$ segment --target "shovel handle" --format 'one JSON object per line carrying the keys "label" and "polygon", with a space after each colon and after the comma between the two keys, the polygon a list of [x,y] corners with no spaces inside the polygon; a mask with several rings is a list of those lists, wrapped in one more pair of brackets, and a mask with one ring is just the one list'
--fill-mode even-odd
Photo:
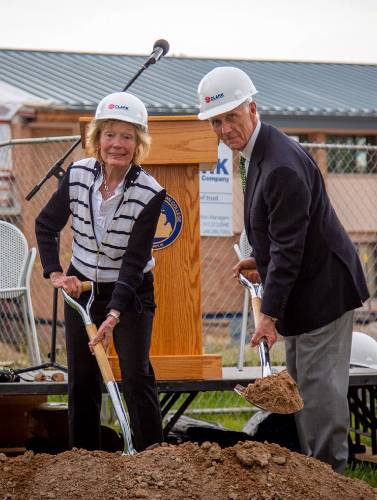
{"label": "shovel handle", "polygon": [[[108,359],[104,348],[101,341],[94,346],[93,350],[102,375],[104,380],[106,384],[111,381],[115,381],[115,379]],[[86,331],[91,341],[97,335],[97,329],[96,325],[92,323],[93,324],[86,325]]]}
{"label": "shovel handle", "polygon": [[82,292],[84,292],[91,291],[92,283],[91,281],[83,281],[81,284],[82,288]]}
{"label": "shovel handle", "polygon": [[260,297],[252,297],[251,300],[254,318],[255,327],[257,328],[258,324],[259,324],[260,314],[261,305],[261,301]]}

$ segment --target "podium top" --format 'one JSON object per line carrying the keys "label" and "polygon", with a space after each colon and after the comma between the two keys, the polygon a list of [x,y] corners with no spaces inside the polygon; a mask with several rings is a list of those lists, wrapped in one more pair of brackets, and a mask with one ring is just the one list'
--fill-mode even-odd
{"label": "podium top", "polygon": [[[149,131],[152,137],[152,144],[149,156],[143,163],[145,165],[183,165],[187,166],[198,165],[202,169],[211,169],[211,166],[217,162],[217,139],[208,121],[201,121],[194,115],[187,116],[150,116],[148,121],[149,127]],[[85,149],[85,137],[86,127],[92,118],[88,117],[80,118],[80,130],[83,146]]]}

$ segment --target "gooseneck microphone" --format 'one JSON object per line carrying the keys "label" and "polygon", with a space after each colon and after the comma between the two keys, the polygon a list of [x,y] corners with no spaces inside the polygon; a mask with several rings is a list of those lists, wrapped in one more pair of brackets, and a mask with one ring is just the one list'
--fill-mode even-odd
{"label": "gooseneck microphone", "polygon": [[169,44],[166,40],[162,39],[160,39],[155,42],[153,46],[153,50],[145,64],[147,66],[154,64],[169,51]]}

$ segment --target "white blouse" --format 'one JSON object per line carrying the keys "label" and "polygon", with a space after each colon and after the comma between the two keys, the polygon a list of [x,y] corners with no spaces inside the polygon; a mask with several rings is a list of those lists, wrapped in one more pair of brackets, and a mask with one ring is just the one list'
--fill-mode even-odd
{"label": "white blouse", "polygon": [[[123,178],[116,188],[112,196],[108,199],[104,200],[100,191],[100,188],[103,182],[103,174],[101,173],[95,182],[92,195],[93,219],[94,229],[96,237],[98,243],[101,243],[112,220],[115,214],[116,209],[123,195],[124,176]],[[127,175],[128,169],[125,175]]]}

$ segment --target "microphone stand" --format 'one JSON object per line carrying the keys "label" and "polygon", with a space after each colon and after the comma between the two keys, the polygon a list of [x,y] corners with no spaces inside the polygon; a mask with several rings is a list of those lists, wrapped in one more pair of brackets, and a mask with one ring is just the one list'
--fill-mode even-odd
{"label": "microphone stand", "polygon": [[[72,153],[81,142],[81,138],[79,138],[63,155],[59,160],[57,160],[40,182],[38,182],[30,192],[26,196],[25,198],[28,202],[37,193],[42,186],[50,177],[54,175],[59,179],[65,172],[62,167],[66,158]],[[124,92],[132,85],[141,74],[145,70],[151,65],[156,63],[159,59],[154,59],[151,55],[148,59],[126,85],[121,91]]]}
{"label": "microphone stand", "polygon": [[[53,292],[52,327],[51,332],[51,340],[50,351],[48,354],[50,361],[39,365],[21,369],[13,370],[17,374],[44,369],[55,368],[67,372],[67,368],[57,363],[56,362],[56,345],[57,323],[58,297],[58,290],[54,287]],[[43,185],[50,177],[55,176],[58,180],[58,186],[65,172],[63,165],[65,160],[76,148],[81,142],[81,138],[78,138],[72,145],[54,164],[48,171],[44,177],[39,181],[25,197],[26,201],[30,201]],[[137,72],[129,81],[121,92],[125,92],[142,73],[145,70],[151,65],[156,63],[163,54],[167,53],[168,47],[166,51],[157,58],[154,58],[152,54]],[[59,251],[60,237],[58,236],[57,244]]]}

